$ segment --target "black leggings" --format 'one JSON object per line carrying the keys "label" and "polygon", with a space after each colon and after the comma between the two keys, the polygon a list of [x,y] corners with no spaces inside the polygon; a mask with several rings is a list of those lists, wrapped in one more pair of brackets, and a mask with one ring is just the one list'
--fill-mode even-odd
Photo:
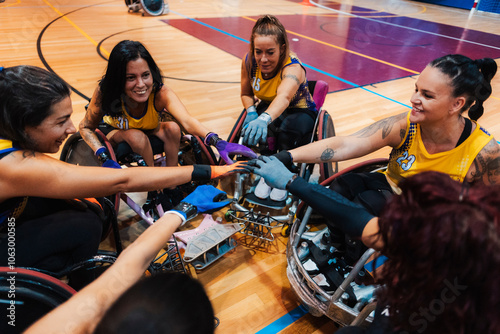
{"label": "black leggings", "polygon": [[[96,213],[88,209],[84,211],[72,209],[61,210],[41,217],[25,220],[20,219],[16,221],[15,232],[15,267],[31,267],[57,273],[77,263],[90,258],[96,255],[101,239],[103,222]],[[0,265],[5,266],[9,265],[8,250],[8,236],[2,234],[0,238]],[[70,277],[70,283],[75,289],[79,289],[92,278],[81,277]]]}
{"label": "black leggings", "polygon": [[[334,179],[330,186],[330,188],[350,200],[365,207],[369,213],[375,216],[379,216],[387,201],[393,194],[392,190],[384,174],[375,172],[355,173],[355,172],[342,175]],[[361,256],[366,251],[367,247],[362,243],[347,236],[341,229],[336,226],[335,222],[327,219],[327,223],[330,231],[331,241],[339,250],[346,250],[345,260],[350,264],[354,264]]]}
{"label": "black leggings", "polygon": [[[281,116],[274,120],[268,127],[268,137],[274,137],[277,145],[273,151],[289,150],[309,143],[311,140],[313,130],[316,116],[313,111],[301,108],[288,108],[283,112]],[[257,112],[259,115],[267,110],[269,104],[262,102],[257,107]]]}

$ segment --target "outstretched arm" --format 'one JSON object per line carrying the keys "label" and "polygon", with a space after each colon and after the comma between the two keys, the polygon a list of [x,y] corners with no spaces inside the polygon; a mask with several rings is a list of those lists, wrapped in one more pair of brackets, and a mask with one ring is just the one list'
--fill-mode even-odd
{"label": "outstretched arm", "polygon": [[378,218],[369,213],[364,207],[348,200],[336,192],[318,184],[311,184],[291,172],[274,156],[268,157],[262,155],[259,159],[253,160],[247,163],[247,169],[264,178],[267,183],[272,187],[282,189],[286,189],[293,194],[309,204],[318,213],[333,220],[336,226],[352,237],[361,238],[364,244],[372,248],[380,250],[383,245],[382,240],[378,234]]}
{"label": "outstretched arm", "polygon": [[294,162],[319,163],[329,161],[341,161],[360,157],[375,151],[386,146],[396,147],[404,137],[406,129],[406,120],[407,113],[401,114],[389,117],[376,122],[369,126],[349,136],[335,136],[290,150]]}
{"label": "outstretched arm", "polygon": [[117,169],[79,166],[66,163],[37,152],[22,150],[11,153],[0,160],[0,188],[2,192],[0,196],[0,201],[17,196],[35,196],[65,199],[106,196],[120,192],[136,192],[153,190],[171,187],[188,182],[193,179],[202,180],[208,180],[215,177],[220,177],[232,172],[238,171],[238,164],[227,166],[205,166],[201,165],[177,167],[148,167]]}
{"label": "outstretched arm", "polygon": [[211,186],[201,186],[182,201],[180,205],[174,207],[175,212],[169,211],[144,232],[129,246],[121,253],[116,262],[97,279],[60,306],[32,325],[25,333],[62,333],[67,331],[73,333],[92,333],[107,310],[125,291],[141,278],[151,262],[168,241],[177,228],[186,220],[180,217],[191,218],[198,212],[204,212],[212,208],[218,208],[229,202],[217,202],[223,192]]}
{"label": "outstretched arm", "polygon": [[31,334],[62,333],[67,331],[73,333],[92,333],[94,329],[106,311],[114,302],[120,296],[137,281],[141,278],[150,263],[180,225],[182,221],[178,215],[166,214],[144,232],[128,247],[121,253],[116,262],[95,281],[84,288],[63,304],[52,311],[27,329],[24,333]]}
{"label": "outstretched arm", "polygon": [[164,108],[177,120],[188,133],[204,138],[209,132],[208,128],[207,128],[200,122],[196,118],[191,115],[180,99],[173,90],[165,85],[163,85],[161,89],[157,94],[156,99],[156,106],[158,111]]}

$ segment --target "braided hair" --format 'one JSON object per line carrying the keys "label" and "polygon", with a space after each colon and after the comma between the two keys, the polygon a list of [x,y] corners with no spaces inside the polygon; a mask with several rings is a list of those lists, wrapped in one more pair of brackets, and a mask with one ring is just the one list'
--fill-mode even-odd
{"label": "braided hair", "polygon": [[441,57],[431,62],[429,66],[437,68],[443,73],[449,76],[451,80],[451,84],[453,88],[453,95],[456,97],[464,95],[467,99],[465,104],[461,111],[469,109],[468,114],[470,119],[477,121],[484,113],[483,102],[488,99],[492,92],[491,81],[497,70],[497,64],[492,58],[486,58],[473,60],[463,55],[455,54]]}

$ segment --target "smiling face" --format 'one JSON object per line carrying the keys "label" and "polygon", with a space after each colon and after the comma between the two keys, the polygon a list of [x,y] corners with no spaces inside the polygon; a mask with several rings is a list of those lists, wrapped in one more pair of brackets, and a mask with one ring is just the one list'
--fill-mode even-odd
{"label": "smiling face", "polygon": [[52,105],[49,116],[42,121],[42,123],[37,126],[28,126],[25,130],[33,144],[35,151],[46,153],[57,153],[64,140],[71,134],[76,132],[74,125],[70,118],[73,111],[70,97],[69,96],[58,102]]}
{"label": "smiling face", "polygon": [[278,66],[281,52],[284,50],[284,46],[280,46],[277,42],[275,36],[269,35],[256,35],[254,39],[254,56],[257,63],[260,68],[262,73],[264,77],[269,76],[269,77],[274,73]]}
{"label": "smiling face", "polygon": [[460,98],[453,97],[452,93],[453,89],[450,83],[450,78],[438,69],[433,67],[427,66],[422,72],[418,78],[415,87],[415,91],[411,97],[412,109],[410,117],[410,122],[423,123],[435,122],[440,121],[450,116],[452,111],[456,111],[457,103]]}
{"label": "smiling face", "polygon": [[143,58],[139,58],[128,62],[126,68],[126,75],[125,86],[124,90],[126,95],[133,101],[137,103],[141,103],[146,102],[153,89],[153,78],[149,67],[147,62]]}

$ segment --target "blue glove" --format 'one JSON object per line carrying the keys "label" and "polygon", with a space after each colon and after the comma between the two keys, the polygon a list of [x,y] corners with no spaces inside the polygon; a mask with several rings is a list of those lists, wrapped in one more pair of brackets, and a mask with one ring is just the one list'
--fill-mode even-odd
{"label": "blue glove", "polygon": [[272,122],[271,118],[268,113],[263,113],[257,118],[253,121],[249,122],[247,126],[243,128],[243,143],[252,146],[256,146],[259,142],[263,143],[266,142],[268,125]]}
{"label": "blue glove", "polygon": [[296,174],[292,173],[279,159],[274,156],[266,157],[268,156],[260,156],[259,159],[255,159],[250,161],[246,163],[246,168],[255,174],[259,175],[265,179],[266,183],[270,186],[274,188],[282,189],[286,189],[288,184],[293,178]]}
{"label": "blue glove", "polygon": [[103,146],[96,150],[95,154],[101,163],[103,167],[121,169],[121,167],[117,162],[112,159],[106,147]]}
{"label": "blue glove", "polygon": [[195,217],[198,213],[215,211],[223,207],[232,201],[227,200],[227,194],[224,192],[210,185],[202,185],[197,187],[194,191],[185,198],[176,206],[171,210],[169,212],[179,215],[183,220],[183,224],[187,221]]}
{"label": "blue glove", "polygon": [[258,116],[255,106],[252,105],[246,109],[247,112],[246,117],[243,124],[243,128],[245,128],[247,125],[249,123],[257,118]]}

